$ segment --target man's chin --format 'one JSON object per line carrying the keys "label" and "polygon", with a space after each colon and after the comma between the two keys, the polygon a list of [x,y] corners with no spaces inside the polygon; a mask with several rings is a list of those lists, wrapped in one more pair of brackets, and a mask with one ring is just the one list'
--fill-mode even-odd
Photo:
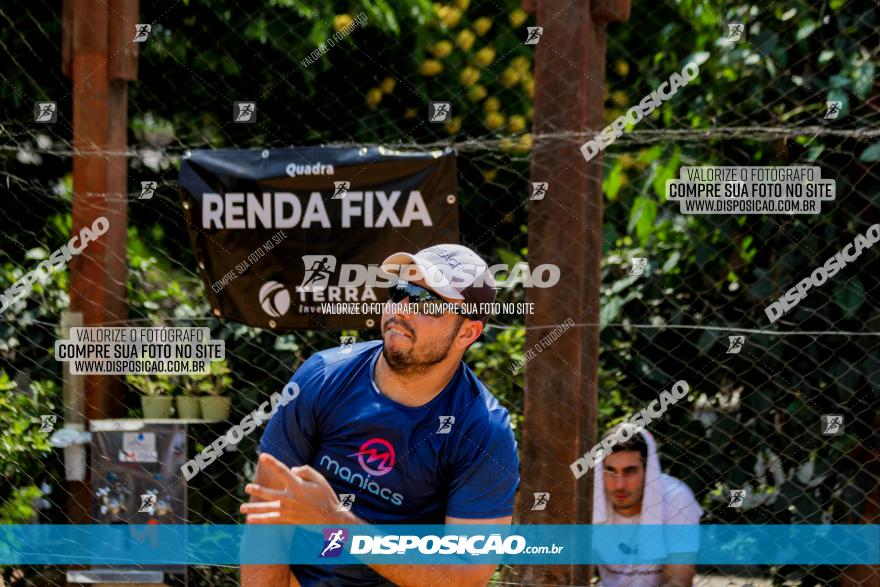
{"label": "man's chin", "polygon": [[413,340],[411,337],[391,331],[387,331],[383,335],[383,341],[386,347],[398,347],[402,348],[411,346]]}
{"label": "man's chin", "polygon": [[423,366],[411,363],[411,355],[406,351],[396,348],[390,348],[386,346],[383,350],[383,354],[387,364],[391,370],[400,375],[409,375],[424,372]]}
{"label": "man's chin", "polygon": [[405,340],[399,340],[406,337],[394,336],[383,338],[384,342],[382,352],[385,357],[387,362],[393,366],[397,366],[406,364],[409,354],[409,349]]}

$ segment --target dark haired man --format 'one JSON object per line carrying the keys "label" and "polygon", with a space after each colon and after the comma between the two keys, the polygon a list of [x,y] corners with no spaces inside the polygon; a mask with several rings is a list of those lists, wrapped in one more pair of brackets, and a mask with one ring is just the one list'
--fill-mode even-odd
{"label": "dark haired man", "polygon": [[[619,440],[613,447],[613,451],[596,462],[595,472],[593,524],[626,525],[643,524],[653,526],[664,524],[698,525],[702,512],[691,490],[681,481],[661,471],[655,443],[651,433],[625,422],[606,432],[605,438],[613,435]],[[695,573],[694,564],[598,564],[603,587],[691,587]],[[659,545],[666,554],[676,554],[676,560],[680,561],[683,553],[695,553],[699,546],[688,538],[683,541],[671,541],[669,548]],[[620,553],[637,555],[638,541],[631,544],[625,539],[626,533],[620,532],[622,540],[605,542],[599,550],[600,557],[604,549],[618,549]],[[615,551],[613,555],[617,558],[619,553]]]}
{"label": "dark haired man", "polygon": [[[465,350],[480,337],[489,315],[467,313],[495,300],[495,286],[485,262],[471,250],[459,245],[437,245],[414,254],[398,253],[384,260],[383,268],[400,276],[381,319],[382,340],[354,344],[344,355],[338,348],[319,352],[303,363],[292,378],[301,392],[271,419],[261,440],[261,454],[255,483],[246,487],[252,502],[240,506],[249,523],[286,524],[510,524],[519,476],[519,462],[508,414],[462,360]],[[246,587],[300,585],[308,586],[453,585],[457,587],[487,585],[495,565],[422,565],[292,566],[242,565],[242,584]],[[350,511],[339,511],[340,494],[354,495]],[[338,538],[330,545],[339,550]]]}

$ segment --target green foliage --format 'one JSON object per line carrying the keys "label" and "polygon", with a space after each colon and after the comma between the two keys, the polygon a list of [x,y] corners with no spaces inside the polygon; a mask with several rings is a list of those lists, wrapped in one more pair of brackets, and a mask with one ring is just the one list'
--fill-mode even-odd
{"label": "green foliage", "polygon": [[127,374],[125,377],[126,382],[137,390],[143,395],[149,397],[156,397],[164,395],[171,395],[174,388],[174,380],[172,376],[164,375],[143,375]]}
{"label": "green foliage", "polygon": [[[694,489],[713,521],[776,523],[850,520],[862,508],[860,497],[878,482],[851,453],[876,426],[880,401],[875,391],[877,350],[870,338],[749,335],[742,355],[725,355],[728,327],[767,328],[763,308],[870,225],[879,180],[868,165],[880,159],[877,144],[825,134],[797,137],[785,143],[721,136],[714,132],[695,140],[672,140],[611,146],[605,153],[605,253],[602,269],[601,314],[601,358],[603,369],[620,375],[616,385],[600,391],[600,429],[647,404],[674,381],[685,377],[694,389],[686,405],[673,407],[651,430],[661,442],[664,466]],[[638,128],[655,130],[694,128],[808,126],[820,123],[826,100],[843,101],[842,123],[859,127],[874,113],[868,102],[876,81],[876,60],[868,41],[879,20],[877,5],[866,2],[812,3],[795,0],[774,5],[686,1],[658,5],[634,4],[631,22],[658,22],[657,30],[617,25],[609,31],[606,119],[609,123],[691,58],[699,62],[700,75]],[[664,198],[666,180],[677,176],[680,165],[787,165],[818,165],[837,182],[837,201],[824,203],[821,217],[685,216]],[[870,297],[879,284],[877,271],[866,265],[846,270],[809,296],[778,328],[812,330],[877,330]],[[847,413],[847,435],[833,442],[816,434],[820,413]],[[724,22],[745,22],[750,42],[723,49],[716,44]],[[735,515],[725,507],[730,488],[750,487],[751,505]],[[633,256],[649,258],[647,275],[635,278],[625,273]],[[675,326],[692,326],[721,330],[673,330]],[[773,453],[776,476],[764,464]],[[806,475],[811,462],[817,472]]]}
{"label": "green foliage", "polygon": [[193,375],[184,379],[184,387],[190,393],[199,392],[209,394],[215,396],[221,396],[229,389],[233,382],[232,373],[226,361],[212,361],[210,365],[210,369],[209,373]]}
{"label": "green foliage", "polygon": [[40,415],[55,415],[55,403],[58,393],[56,383],[49,381],[31,382],[32,394],[19,390],[14,382],[10,380],[6,372],[0,369],[0,421],[3,425],[0,429],[0,477],[5,480],[0,486],[0,524],[29,521],[35,513],[31,504],[41,493],[33,484],[33,472],[42,468],[41,462],[52,449],[49,444],[49,432],[40,432],[41,422]]}
{"label": "green foliage", "polygon": [[0,371],[0,419],[3,423],[0,433],[0,474],[5,478],[11,478],[32,458],[35,463],[40,454],[49,452],[48,433],[40,432],[40,415],[52,414],[54,406],[50,398],[56,395],[56,388],[54,382],[47,382],[32,384],[33,396],[17,389],[16,385],[4,371]]}
{"label": "green foliage", "polygon": [[38,487],[31,485],[13,489],[12,495],[0,502],[0,525],[5,524],[17,524],[32,523],[35,513],[33,503],[43,495]]}
{"label": "green foliage", "polygon": [[[870,337],[750,335],[742,355],[725,355],[726,327],[765,328],[764,306],[862,230],[876,203],[880,142],[826,134],[759,140],[710,133],[688,141],[661,132],[660,138],[616,144],[605,152],[603,251],[600,300],[599,430],[643,407],[681,376],[688,379],[694,392],[652,427],[662,446],[664,466],[694,489],[713,522],[813,521],[822,512],[838,521],[859,510],[872,478],[852,452],[875,432],[880,402],[874,382],[880,354]],[[443,142],[453,137],[494,141],[485,148],[460,151],[460,217],[464,239],[503,264],[525,260],[526,214],[521,195],[527,182],[533,90],[532,50],[522,44],[523,21],[512,22],[518,2],[451,2],[359,0],[346,4],[275,0],[251,4],[244,23],[238,6],[226,0],[184,3],[176,20],[146,13],[143,22],[155,22],[151,42],[141,46],[140,80],[130,86],[131,132],[138,146],[207,148],[348,142]],[[842,120],[859,125],[875,113],[877,7],[875,2],[790,0],[774,3],[681,0],[660,3],[634,2],[631,21],[609,26],[606,113],[609,123],[690,60],[700,63],[700,75],[635,130],[807,127],[816,124],[826,99],[843,101]],[[204,325],[226,343],[228,372],[173,380],[162,392],[213,393],[231,387],[235,412],[245,414],[279,388],[310,353],[339,344],[336,332],[303,332],[281,335],[214,319],[174,203],[170,210],[130,205],[128,298],[131,318],[155,325],[173,317],[178,325]],[[677,176],[681,165],[779,165],[793,163],[818,165],[836,174],[838,199],[813,218],[684,216],[665,197],[665,181]],[[8,310],[16,319],[0,323],[0,348],[15,370],[61,380],[51,352],[57,321],[68,300],[66,271],[58,273]],[[877,330],[874,302],[878,274],[867,269],[840,275],[792,313],[790,323],[804,329]],[[13,503],[3,517],[28,516],[20,506],[32,498],[32,481],[25,473],[50,449],[31,436],[37,408],[8,390],[0,402],[0,420],[13,422],[0,437],[0,461],[16,492],[0,493],[0,502]],[[525,354],[524,328],[491,328],[466,354],[468,365],[510,411],[517,436],[521,434],[524,370],[511,374],[507,367]],[[4,289],[70,235],[70,175],[58,180],[59,199],[40,211],[39,228],[10,225],[4,237],[17,262],[0,261],[0,286]],[[3,101],[28,108],[32,96],[65,95],[69,85],[37,62],[13,71],[0,91]],[[816,438],[817,415],[842,407],[855,416],[843,438]],[[308,67],[301,61],[361,10],[369,20]],[[263,101],[258,125],[229,125],[229,101],[251,97]],[[424,124],[424,104],[438,95],[451,99],[456,119],[445,125]],[[728,488],[751,487],[757,501],[738,518],[723,507]],[[750,42],[723,49],[717,44],[722,22],[745,21]],[[28,55],[21,29],[4,27],[0,39],[11,55]],[[625,274],[634,256],[650,259],[644,277]],[[57,36],[61,22],[47,14],[31,20]],[[130,181],[154,177],[133,157]],[[521,288],[498,292],[501,301],[522,301]],[[168,157],[155,167],[173,178],[175,161]],[[561,231],[575,220],[559,209]],[[155,376],[134,386],[163,385]],[[478,23],[491,25],[482,36],[474,33]],[[253,449],[252,437],[243,441],[242,453]],[[681,325],[722,330],[678,329]]]}
{"label": "green foliage", "polygon": [[468,349],[465,360],[477,376],[498,399],[505,406],[514,406],[520,409],[511,410],[511,423],[519,439],[522,416],[522,370],[512,376],[509,368],[515,361],[521,358],[524,351],[525,332],[524,328],[492,328],[484,332],[483,336]]}

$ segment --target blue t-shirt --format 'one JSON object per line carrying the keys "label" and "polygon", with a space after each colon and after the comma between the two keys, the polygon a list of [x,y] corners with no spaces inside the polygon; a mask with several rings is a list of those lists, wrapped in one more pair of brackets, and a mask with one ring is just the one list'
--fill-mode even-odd
{"label": "blue t-shirt", "polygon": [[[515,493],[519,484],[519,459],[508,413],[463,362],[445,388],[425,406],[407,407],[381,394],[374,383],[374,368],[382,348],[382,341],[369,341],[347,347],[350,353],[342,353],[343,346],[316,353],[301,365],[291,379],[300,387],[300,394],[271,418],[261,439],[260,448],[289,466],[308,464],[324,476],[337,494],[354,494],[351,511],[367,522],[378,524],[442,524],[446,516],[478,519],[512,516]],[[366,566],[315,566],[291,566],[302,587],[322,585],[346,586],[391,585],[386,579]]]}

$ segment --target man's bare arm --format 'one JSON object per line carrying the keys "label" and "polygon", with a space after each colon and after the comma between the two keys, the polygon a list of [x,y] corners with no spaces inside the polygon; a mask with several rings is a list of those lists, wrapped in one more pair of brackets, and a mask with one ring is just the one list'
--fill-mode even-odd
{"label": "man's bare arm", "polygon": [[[338,498],[325,478],[310,466],[288,468],[271,455],[263,454],[260,458],[257,475],[265,484],[256,483],[247,485],[245,490],[251,497],[250,503],[241,505],[240,511],[247,515],[247,524],[283,524],[370,525],[352,512],[340,512]],[[489,581],[497,565],[377,565],[370,565],[373,570],[401,587],[445,586],[464,587],[484,587]],[[290,575],[286,565],[242,565],[242,584],[246,587],[281,587],[285,585],[280,572],[281,567]],[[511,516],[501,518],[479,519],[446,518],[446,524],[511,524]],[[247,566],[257,569],[264,568],[266,572],[245,571]],[[245,583],[251,580],[258,582]]]}
{"label": "man's bare arm", "polygon": [[[249,587],[300,587],[299,583],[287,566],[281,565],[241,565],[241,585]],[[276,567],[283,567],[284,574],[276,571]],[[284,577],[288,578],[286,584]]]}
{"label": "man's bare arm", "polygon": [[[370,568],[401,587],[419,587],[423,586],[434,587],[444,586],[467,587],[486,587],[496,568],[495,564],[483,565],[381,565],[372,564]],[[469,519],[446,517],[445,523],[449,525],[456,524],[511,524],[511,516],[489,519]]]}
{"label": "man's bare arm", "polygon": [[[240,582],[242,587],[299,587],[299,583],[291,571],[289,565],[248,565],[242,564],[240,567]],[[251,495],[250,503],[258,502],[260,500]]]}
{"label": "man's bare arm", "polygon": [[695,576],[695,566],[692,564],[667,564],[662,566],[662,570],[661,585],[665,587],[691,587]]}
{"label": "man's bare arm", "polygon": [[[300,587],[288,565],[244,565],[240,565],[240,581],[242,587]],[[265,468],[258,465],[254,480],[255,483],[268,486],[278,487],[279,483],[269,475]],[[249,500],[250,503],[260,502],[260,499],[252,495]]]}

